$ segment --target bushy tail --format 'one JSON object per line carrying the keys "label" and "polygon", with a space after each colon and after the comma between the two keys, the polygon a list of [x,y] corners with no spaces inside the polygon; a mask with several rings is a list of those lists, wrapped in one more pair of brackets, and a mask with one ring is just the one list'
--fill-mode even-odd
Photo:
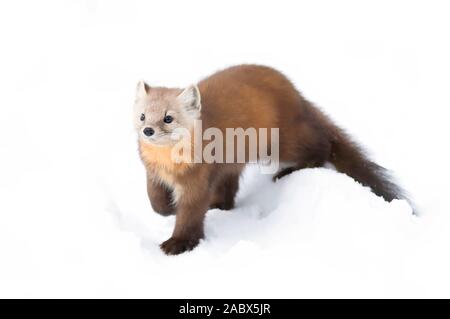
{"label": "bushy tail", "polygon": [[403,190],[393,182],[387,170],[368,159],[361,147],[351,140],[351,138],[340,129],[333,127],[330,162],[335,166],[337,170],[350,176],[365,186],[370,187],[375,194],[382,196],[385,200],[390,201],[394,199],[407,199]]}

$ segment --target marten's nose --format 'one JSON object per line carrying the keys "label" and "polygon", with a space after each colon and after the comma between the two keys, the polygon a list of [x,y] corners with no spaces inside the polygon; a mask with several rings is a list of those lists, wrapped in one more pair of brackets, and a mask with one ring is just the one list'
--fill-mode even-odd
{"label": "marten's nose", "polygon": [[144,128],[143,133],[147,136],[152,136],[154,133],[154,129],[149,127],[145,127],[147,128]]}

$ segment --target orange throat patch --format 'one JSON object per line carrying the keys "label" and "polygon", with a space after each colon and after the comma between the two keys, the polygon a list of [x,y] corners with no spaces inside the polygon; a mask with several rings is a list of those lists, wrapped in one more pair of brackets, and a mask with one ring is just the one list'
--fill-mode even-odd
{"label": "orange throat patch", "polygon": [[140,153],[142,159],[147,167],[152,170],[161,175],[171,174],[176,175],[182,174],[182,173],[193,165],[192,163],[180,162],[182,163],[176,163],[172,158],[172,146],[158,146],[139,141],[139,145]]}

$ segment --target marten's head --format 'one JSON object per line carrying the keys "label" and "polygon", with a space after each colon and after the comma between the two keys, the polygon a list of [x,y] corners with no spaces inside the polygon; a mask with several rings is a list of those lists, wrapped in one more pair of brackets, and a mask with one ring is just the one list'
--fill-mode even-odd
{"label": "marten's head", "polygon": [[192,85],[183,90],[157,87],[151,87],[142,81],[137,84],[136,98],[134,106],[133,119],[140,140],[154,145],[165,146],[169,146],[174,145],[177,141],[172,134],[178,129],[184,128],[190,131],[192,129],[195,120],[200,118],[201,103],[199,90],[196,85]]}

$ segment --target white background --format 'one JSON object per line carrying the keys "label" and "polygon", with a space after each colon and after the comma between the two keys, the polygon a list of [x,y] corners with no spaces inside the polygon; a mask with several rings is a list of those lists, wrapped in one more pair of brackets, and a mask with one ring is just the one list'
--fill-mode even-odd
{"label": "white background", "polygon": [[[446,1],[91,1],[2,1],[0,9],[0,297],[318,297],[450,297],[449,161],[450,53],[450,7]],[[303,170],[275,184],[254,169],[245,172],[235,211],[209,211],[206,221],[206,239],[194,252],[176,257],[165,257],[157,245],[169,237],[175,219],[154,215],[146,198],[144,169],[139,160],[130,114],[137,80],[144,79],[152,85],[185,86],[223,67],[241,63],[264,63],[283,71],[309,99],[318,105],[367,148],[378,163],[393,170],[401,183],[410,191],[422,215],[411,217],[409,205],[399,200],[388,204],[346,176],[327,169]]]}

